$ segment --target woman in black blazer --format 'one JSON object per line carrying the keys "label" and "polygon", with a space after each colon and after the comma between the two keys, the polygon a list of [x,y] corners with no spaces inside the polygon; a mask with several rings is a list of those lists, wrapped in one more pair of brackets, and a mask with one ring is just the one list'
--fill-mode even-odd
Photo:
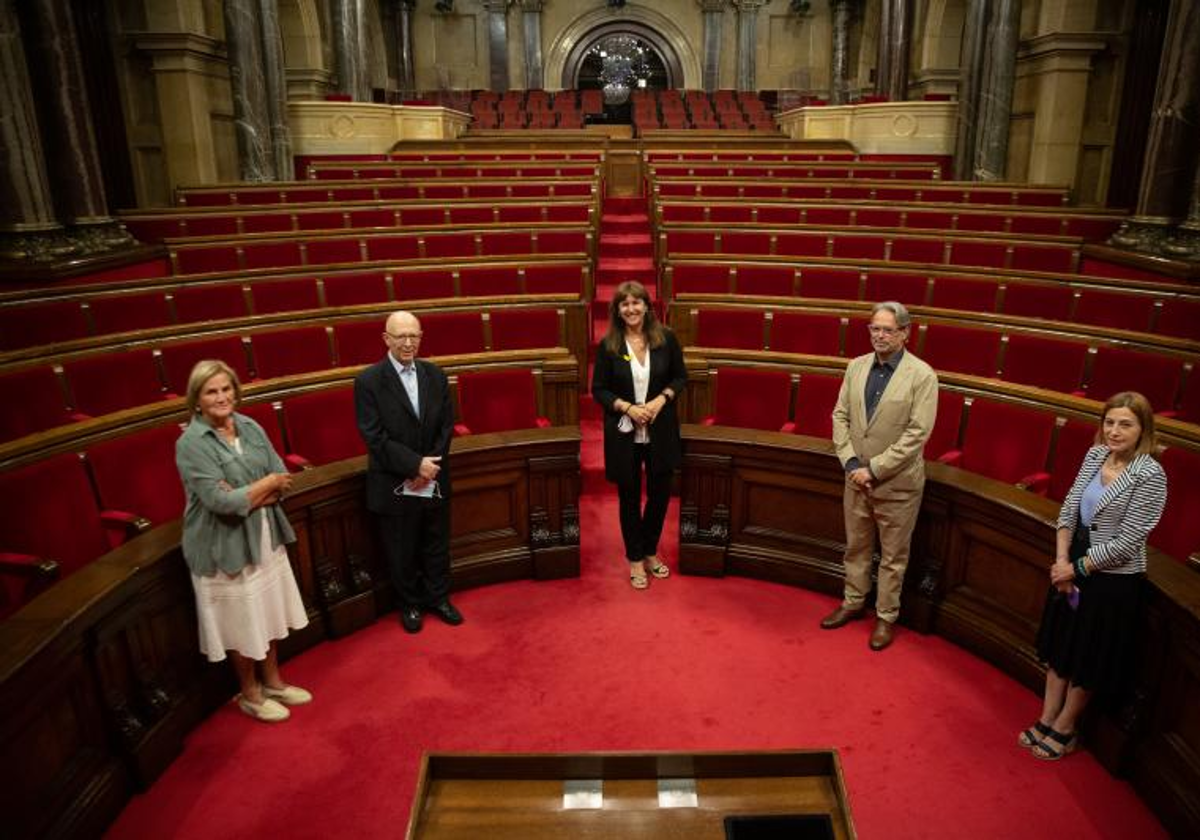
{"label": "woman in black blazer", "polygon": [[[676,401],[687,380],[681,349],[673,333],[656,319],[647,290],[638,282],[621,283],[610,305],[610,325],[597,349],[592,384],[592,395],[604,409],[604,451],[606,479],[617,484],[622,535],[633,589],[647,589],[650,574],[659,579],[668,577],[669,569],[656,555],[668,505],[672,474],[681,461],[681,443]],[[644,466],[646,477],[646,504],[641,507],[641,477]]]}
{"label": "woman in black blazer", "polygon": [[1161,517],[1167,498],[1167,477],[1157,461],[1153,411],[1144,395],[1122,391],[1106,402],[1094,445],[1087,453],[1074,483],[1063,503],[1058,521],[1056,557],[1050,569],[1051,586],[1037,637],[1038,654],[1048,664],[1042,716],[1018,736],[1019,743],[1040,759],[1059,760],[1077,747],[1076,722],[1094,693],[1110,696],[1126,686],[1135,653],[1134,636],[1138,621],[1139,593],[1146,568],[1146,539]]}

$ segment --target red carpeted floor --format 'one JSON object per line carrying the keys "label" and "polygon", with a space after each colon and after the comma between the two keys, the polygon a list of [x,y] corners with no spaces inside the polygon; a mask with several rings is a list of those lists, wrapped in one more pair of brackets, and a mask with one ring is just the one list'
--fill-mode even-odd
{"label": "red carpeted floor", "polygon": [[[405,635],[392,614],[347,639],[323,644],[286,665],[288,678],[315,691],[316,701],[279,726],[259,725],[227,705],[191,734],[186,749],[149,792],[132,801],[108,834],[113,838],[182,837],[395,838],[403,834],[422,750],[517,751],[752,749],[837,747],[842,754],[856,827],[864,838],[1153,838],[1166,834],[1126,783],[1111,778],[1085,751],[1056,764],[1040,762],[1015,746],[1015,734],[1037,714],[1038,698],[990,666],[943,640],[901,630],[894,647],[878,655],[867,650],[868,621],[827,633],[816,626],[834,599],[802,590],[738,578],[700,579],[676,575],[639,593],[628,587],[616,523],[615,499],[598,472],[599,424],[585,420],[582,577],[577,580],[511,583],[456,594],[468,622],[455,630],[433,620],[418,636]],[[665,557],[675,557],[677,509],[672,508]]]}

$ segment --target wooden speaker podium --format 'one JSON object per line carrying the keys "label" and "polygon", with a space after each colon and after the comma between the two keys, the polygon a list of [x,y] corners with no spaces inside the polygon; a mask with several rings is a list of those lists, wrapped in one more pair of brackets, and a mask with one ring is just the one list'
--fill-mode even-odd
{"label": "wooden speaker podium", "polygon": [[410,840],[537,840],[566,837],[593,840],[672,838],[692,840],[804,840],[822,838],[849,840],[856,837],[839,760],[835,750],[800,751],[531,754],[425,753],[422,761],[406,837]]}

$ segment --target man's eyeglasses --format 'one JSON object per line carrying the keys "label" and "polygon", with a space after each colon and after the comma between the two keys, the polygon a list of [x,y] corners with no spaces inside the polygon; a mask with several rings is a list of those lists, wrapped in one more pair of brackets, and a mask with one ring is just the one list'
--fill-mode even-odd
{"label": "man's eyeglasses", "polygon": [[868,325],[868,329],[871,334],[877,334],[887,336],[892,336],[904,330],[906,328],[897,328],[872,325]]}
{"label": "man's eyeglasses", "polygon": [[410,333],[396,334],[386,333],[390,338],[398,343],[418,343],[422,337],[422,333]]}

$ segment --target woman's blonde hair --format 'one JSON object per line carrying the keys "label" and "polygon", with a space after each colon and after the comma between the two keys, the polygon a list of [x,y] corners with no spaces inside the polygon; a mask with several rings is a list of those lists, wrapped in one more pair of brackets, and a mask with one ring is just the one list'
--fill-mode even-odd
{"label": "woman's blonde hair", "polygon": [[196,363],[189,376],[186,395],[186,402],[189,414],[199,413],[199,401],[200,393],[207,381],[213,377],[222,373],[228,376],[233,387],[235,396],[235,404],[240,403],[242,395],[240,381],[236,372],[227,364],[220,360],[203,360]]}
{"label": "woman's blonde hair", "polygon": [[1134,453],[1134,457],[1146,454],[1157,457],[1158,448],[1153,410],[1147,398],[1138,392],[1126,391],[1112,395],[1104,405],[1095,440],[1096,444],[1104,444],[1104,421],[1112,409],[1123,408],[1130,410],[1138,420],[1141,430]]}
{"label": "woman's blonde hair", "polygon": [[618,356],[624,352],[625,324],[620,314],[620,304],[629,296],[642,300],[645,305],[646,311],[643,322],[643,329],[649,348],[654,349],[662,346],[665,340],[663,327],[657,318],[647,290],[642,284],[636,281],[625,281],[618,286],[609,307],[610,322],[603,343],[608,352]]}

